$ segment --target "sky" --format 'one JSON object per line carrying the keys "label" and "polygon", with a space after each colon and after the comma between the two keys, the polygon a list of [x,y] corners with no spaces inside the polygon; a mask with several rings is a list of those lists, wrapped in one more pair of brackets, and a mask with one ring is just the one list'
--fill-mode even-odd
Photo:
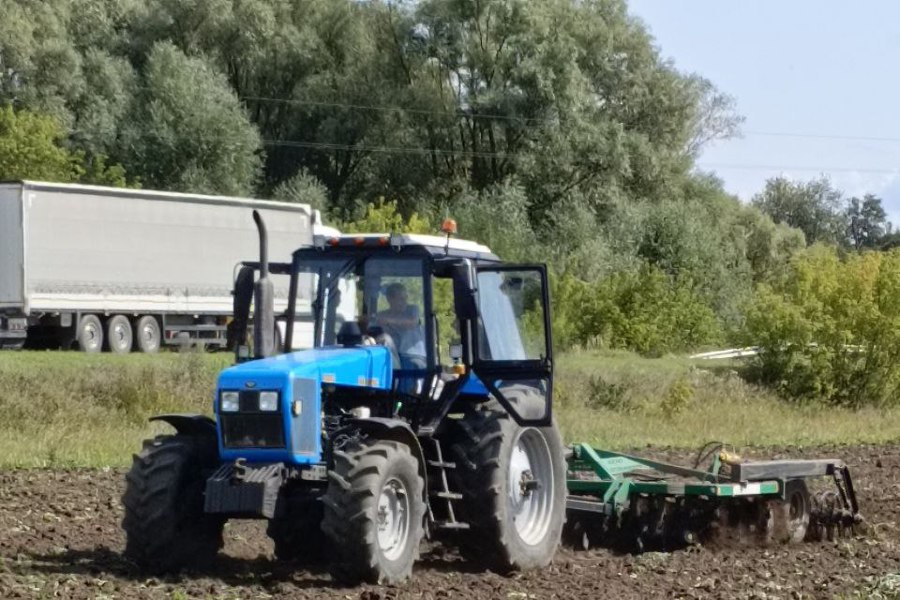
{"label": "sky", "polygon": [[849,196],[872,193],[881,197],[890,220],[900,225],[900,2],[888,0],[629,0],[630,12],[645,22],[664,58],[671,59],[680,71],[697,73],[711,80],[718,88],[736,99],[738,112],[746,118],[741,138],[715,142],[704,150],[698,161],[700,169],[714,172],[724,181],[726,189],[746,201],[763,189],[766,179],[780,175],[804,181],[824,174]]}

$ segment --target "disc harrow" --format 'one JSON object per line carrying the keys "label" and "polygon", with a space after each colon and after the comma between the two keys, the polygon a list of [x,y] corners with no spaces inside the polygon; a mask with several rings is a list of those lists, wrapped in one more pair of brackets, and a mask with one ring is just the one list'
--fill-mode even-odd
{"label": "disc harrow", "polygon": [[[649,549],[669,550],[694,544],[763,545],[834,539],[859,532],[864,527],[848,466],[838,459],[748,461],[719,447],[701,449],[694,467],[686,467],[620,453],[596,449],[584,443],[569,448],[566,542],[581,550],[600,544],[626,552],[641,552]],[[810,493],[810,485],[818,485],[830,484],[831,489]],[[704,460],[710,461],[705,468],[700,465]]]}

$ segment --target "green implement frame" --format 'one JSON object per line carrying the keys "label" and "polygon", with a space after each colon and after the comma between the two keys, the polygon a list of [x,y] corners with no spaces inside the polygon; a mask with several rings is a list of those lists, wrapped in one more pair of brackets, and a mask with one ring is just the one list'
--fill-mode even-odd
{"label": "green implement frame", "polygon": [[[752,481],[730,481],[718,473],[722,465],[719,457],[715,456],[708,470],[694,469],[615,452],[595,449],[586,444],[579,444],[572,447],[573,454],[569,462],[568,490],[570,494],[568,508],[613,514],[627,507],[633,495],[719,497],[756,496],[780,497],[784,483],[775,478]],[[593,496],[592,503],[606,506],[586,506],[583,496]]]}
{"label": "green implement frame", "polygon": [[[641,517],[647,530],[646,523],[654,520],[646,516],[653,512],[659,522],[674,514],[683,524],[692,519],[696,521],[731,510],[765,520],[772,506],[786,505],[789,515],[805,525],[811,518],[814,525],[846,527],[861,523],[856,495],[848,467],[838,459],[746,461],[724,452],[708,452],[711,458],[707,467],[686,467],[632,455],[594,448],[587,444],[575,444],[569,448],[567,483],[568,490],[567,509],[571,521],[578,522],[588,517],[599,518],[609,527],[611,523],[617,527]],[[833,480],[835,489],[814,497],[809,494],[805,479],[826,478]]]}

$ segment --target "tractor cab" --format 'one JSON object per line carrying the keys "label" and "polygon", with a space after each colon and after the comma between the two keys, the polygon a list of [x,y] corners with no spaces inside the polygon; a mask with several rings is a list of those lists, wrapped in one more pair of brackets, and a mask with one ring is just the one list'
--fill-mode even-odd
{"label": "tractor cab", "polygon": [[[397,401],[390,404],[420,427],[435,427],[461,394],[482,400],[492,395],[502,397],[502,388],[516,383],[531,385],[545,400],[543,412],[520,415],[514,406],[508,407],[519,420],[548,423],[550,418],[551,352],[546,276],[544,266],[505,265],[486,246],[473,242],[432,235],[402,234],[316,236],[313,245],[296,250],[290,263],[268,264],[270,273],[290,277],[284,309],[273,316],[276,323],[271,343],[255,338],[252,359],[257,360],[278,354],[306,353],[338,348],[385,348],[390,382],[357,376],[355,385],[387,388]],[[235,325],[241,328],[235,338],[245,340],[254,282],[262,264],[248,262],[243,265],[235,286]],[[237,363],[251,361],[250,344],[236,344]],[[256,300],[257,310],[263,309],[267,299]]]}

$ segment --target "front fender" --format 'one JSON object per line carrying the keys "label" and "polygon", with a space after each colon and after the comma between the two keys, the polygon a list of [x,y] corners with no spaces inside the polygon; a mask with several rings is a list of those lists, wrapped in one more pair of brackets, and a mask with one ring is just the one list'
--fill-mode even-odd
{"label": "front fender", "polygon": [[396,419],[374,417],[362,419],[352,419],[349,425],[380,439],[396,441],[409,446],[418,463],[419,473],[423,480],[423,500],[428,501],[428,486],[426,462],[421,443],[409,425],[404,421]]}
{"label": "front fender", "polygon": [[162,414],[150,418],[149,421],[161,421],[170,425],[175,428],[178,434],[197,437],[209,435],[216,439],[217,435],[216,424],[214,420],[204,415],[194,414]]}

